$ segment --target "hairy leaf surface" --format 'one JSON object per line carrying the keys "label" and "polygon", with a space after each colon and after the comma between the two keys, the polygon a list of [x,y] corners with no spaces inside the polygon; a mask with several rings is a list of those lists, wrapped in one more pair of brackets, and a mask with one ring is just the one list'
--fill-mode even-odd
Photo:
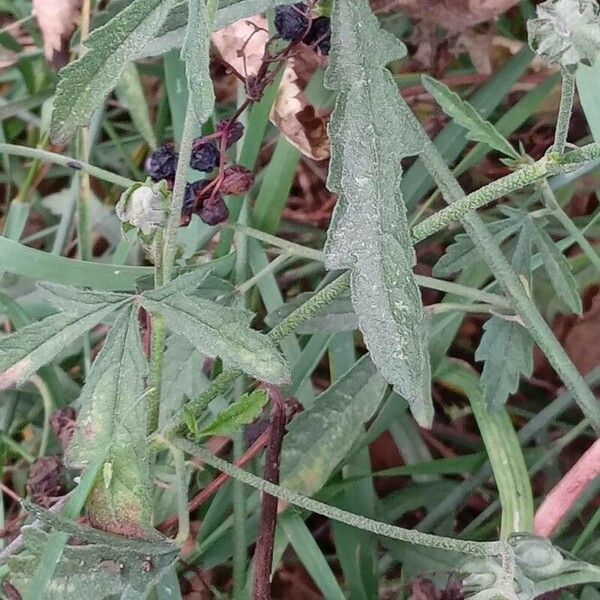
{"label": "hairy leaf surface", "polygon": [[175,412],[187,401],[195,398],[209,386],[209,380],[202,369],[205,356],[184,338],[176,335],[170,335],[167,340],[166,349],[163,360],[163,371],[161,379],[161,416],[168,418]]}
{"label": "hairy leaf surface", "polygon": [[444,84],[431,77],[423,75],[422,81],[425,88],[429,91],[445,113],[459,125],[467,129],[467,135],[468,139],[486,144],[507,156],[516,160],[520,158],[519,154],[502,134],[497,130],[493,124],[486,120],[466,101]]}
{"label": "hairy leaf surface", "polygon": [[142,297],[142,305],[150,312],[162,314],[172,332],[185,338],[197,349],[208,356],[213,357],[219,356],[226,364],[239,368],[256,379],[281,384],[289,378],[289,371],[284,358],[266,336],[250,328],[252,314],[247,311],[229,308],[202,298],[179,294],[164,298],[160,303],[148,297]]}
{"label": "hairy leaf surface", "polygon": [[[520,376],[530,377],[533,371],[533,340],[525,327],[517,322],[497,317],[493,317],[484,324],[484,333],[474,359],[485,362],[481,378],[481,383],[487,406],[491,409],[503,406],[510,395],[514,394],[518,389]],[[512,262],[513,269],[531,286],[531,263],[533,239],[535,228],[530,218],[525,218],[522,223]]]}
{"label": "hairy leaf surface", "polygon": [[[100,599],[113,596],[124,598],[144,598],[151,588],[160,578],[166,569],[176,560],[178,549],[172,544],[154,542],[150,549],[148,543],[138,549],[135,541],[131,540],[129,549],[108,541],[101,543],[66,546],[56,568],[55,574],[44,594],[45,600],[81,600],[83,594],[92,599]],[[26,551],[9,559],[10,582],[23,593],[39,565],[44,546],[51,540],[51,535],[40,529],[27,526],[22,529]],[[151,570],[146,566],[152,564]]]}
{"label": "hairy leaf surface", "polygon": [[41,367],[52,361],[63,349],[83,335],[126,301],[120,295],[114,295],[114,301],[102,301],[108,298],[101,293],[90,292],[88,298],[96,298],[95,302],[81,303],[86,292],[79,294],[80,290],[63,286],[56,286],[66,295],[62,298],[54,294],[55,303],[66,310],[24,327],[12,334],[0,339],[0,389],[23,383]]}
{"label": "hairy leaf surface", "polygon": [[66,456],[66,463],[79,467],[84,467],[92,463],[101,452],[109,447],[104,470],[104,481],[99,481],[92,492],[89,508],[94,524],[101,528],[143,538],[151,529],[151,511],[148,486],[149,475],[146,439],[147,405],[144,398],[147,362],[141,347],[136,307],[131,306],[120,311],[113,325],[86,381],[80,399],[81,406],[74,435]]}
{"label": "hairy leaf surface", "polygon": [[216,7],[219,0],[190,0],[189,5],[187,29],[182,49],[181,56],[186,65],[186,72],[190,94],[190,98],[193,104],[197,120],[201,124],[212,114],[215,98],[210,72],[210,36],[212,31]]}
{"label": "hairy leaf surface", "polygon": [[64,68],[61,72],[53,109],[51,129],[52,139],[59,144],[69,140],[80,126],[86,125],[95,110],[100,107],[108,94],[116,85],[121,77],[127,63],[133,59],[137,51],[151,40],[158,32],[176,0],[133,0],[130,4],[103,26],[92,32],[85,43],[88,50],[84,55]]}
{"label": "hairy leaf surface", "polygon": [[331,60],[326,76],[326,86],[339,92],[330,127],[332,150],[328,188],[339,195],[325,247],[327,269],[351,268],[352,299],[365,340],[375,363],[383,375],[409,403],[414,416],[423,425],[429,425],[433,417],[430,389],[429,361],[426,346],[426,331],[419,291],[412,272],[415,258],[400,189],[401,159],[421,151],[420,138],[406,107],[399,100],[396,86],[385,65],[404,56],[407,50],[400,41],[381,29],[366,0],[338,0],[334,5],[332,16],[333,30]]}
{"label": "hairy leaf surface", "polygon": [[363,431],[362,424],[372,417],[382,398],[387,384],[378,372],[369,355],[365,355],[346,373],[316,399],[314,404],[295,418],[288,427],[288,432],[284,438],[281,461],[281,486],[309,495],[319,490],[326,482],[334,470],[345,457]]}

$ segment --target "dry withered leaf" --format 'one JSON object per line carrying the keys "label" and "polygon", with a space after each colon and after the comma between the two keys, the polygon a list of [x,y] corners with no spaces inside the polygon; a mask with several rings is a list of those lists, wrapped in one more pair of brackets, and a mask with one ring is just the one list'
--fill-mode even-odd
{"label": "dry withered leaf", "polygon": [[79,21],[81,0],[33,0],[33,14],[36,18],[43,37],[44,45],[44,54],[48,62],[57,69],[65,65],[68,61],[69,40]]}
{"label": "dry withered leaf", "polygon": [[261,16],[256,16],[251,18],[239,20],[213,34],[212,39],[213,44],[223,60],[244,77],[256,74],[261,66],[266,44],[269,38],[268,24],[265,18]]}
{"label": "dry withered leaf", "polygon": [[387,12],[400,10],[410,17],[438,25],[450,33],[457,33],[463,31],[468,28],[493,19],[502,14],[519,3],[519,0],[373,0],[374,9]]}
{"label": "dry withered leaf", "polygon": [[329,158],[330,148],[327,126],[328,117],[319,114],[315,107],[309,104],[303,90],[305,83],[298,73],[299,66],[298,59],[294,58],[288,62],[282,78],[278,94],[271,110],[270,120],[277,127],[290,143],[296,147],[304,155],[315,160],[320,161]]}

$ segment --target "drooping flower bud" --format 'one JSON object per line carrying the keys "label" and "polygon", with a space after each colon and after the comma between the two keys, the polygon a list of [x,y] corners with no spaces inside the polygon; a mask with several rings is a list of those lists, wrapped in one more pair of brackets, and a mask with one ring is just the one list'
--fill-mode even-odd
{"label": "drooping flower bud", "polygon": [[126,232],[133,228],[138,228],[143,236],[148,236],[166,224],[168,209],[169,192],[165,182],[153,183],[150,179],[143,183],[135,183],[122,194],[115,208],[117,216],[122,223],[123,230]]}
{"label": "drooping flower bud", "polygon": [[224,175],[221,186],[222,193],[226,195],[238,196],[244,194],[250,190],[254,182],[254,178],[251,172],[243,166],[237,165],[229,167],[224,171]]}

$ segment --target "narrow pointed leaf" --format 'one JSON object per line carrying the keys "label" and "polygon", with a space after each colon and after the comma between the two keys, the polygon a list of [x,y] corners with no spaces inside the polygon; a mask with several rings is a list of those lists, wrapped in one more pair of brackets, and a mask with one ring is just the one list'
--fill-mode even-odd
{"label": "narrow pointed leaf", "polygon": [[371,418],[377,409],[386,388],[386,384],[368,355],[365,355],[333,385],[316,399],[314,404],[295,418],[288,427],[288,432],[284,438],[281,461],[281,486],[310,495],[321,489],[340,462],[344,459],[364,429],[362,425]]}
{"label": "narrow pointed leaf", "polygon": [[213,87],[209,69],[209,55],[211,35],[218,0],[189,0],[188,22],[181,55],[186,65],[186,71],[191,100],[193,104],[197,120],[201,124],[210,116],[213,110],[215,99]]}
{"label": "narrow pointed leaf", "polygon": [[176,0],[133,0],[129,5],[103,26],[93,31],[85,42],[88,51],[61,71],[54,104],[51,128],[52,139],[58,143],[64,143],[72,137],[79,126],[86,125],[94,111],[101,106],[109,92],[116,86],[128,62],[134,58],[135,52],[149,42],[158,32]]}
{"label": "narrow pointed leaf", "polygon": [[238,400],[217,416],[217,418],[199,433],[200,436],[205,437],[218,435],[223,436],[227,436],[239,430],[242,426],[253,422],[261,413],[268,400],[268,394],[263,390],[256,390],[249,394],[245,394]]}
{"label": "narrow pointed leaf", "polygon": [[97,306],[101,304],[113,304],[118,305],[130,300],[131,296],[127,294],[123,294],[100,291],[88,290],[47,282],[42,282],[37,284],[49,302],[59,310],[64,311],[81,308],[86,306],[91,307]]}
{"label": "narrow pointed leaf", "polygon": [[95,525],[101,528],[135,537],[146,537],[151,530],[151,509],[148,486],[149,478],[146,436],[146,402],[144,397],[147,362],[141,347],[136,307],[130,306],[120,311],[107,337],[103,348],[95,362],[83,388],[80,400],[81,407],[75,432],[67,453],[66,462],[76,467],[84,467],[92,463],[97,455],[108,448],[105,465],[109,465],[105,472],[111,476],[97,481],[87,507]]}
{"label": "narrow pointed leaf", "polygon": [[128,63],[124,69],[121,78],[116,87],[116,94],[122,106],[129,112],[132,121],[136,129],[150,148],[155,149],[157,145],[156,138],[150,117],[148,105],[141,79],[136,66],[134,63]]}
{"label": "narrow pointed leaf", "polygon": [[15,384],[20,385],[41,367],[49,363],[66,347],[75,341],[120,306],[121,302],[110,303],[102,302],[86,305],[72,305],[67,312],[62,312],[26,326],[6,337],[0,339],[0,389],[5,389]]}
{"label": "narrow pointed leaf", "polygon": [[535,223],[533,230],[533,242],[538,249],[543,261],[544,268],[557,294],[574,313],[581,314],[582,310],[582,304],[579,296],[577,284],[574,277],[567,259],[559,250],[554,242],[540,224]]}
{"label": "narrow pointed leaf", "polygon": [[281,384],[289,379],[289,371],[284,358],[266,336],[250,328],[252,314],[246,311],[229,308],[202,298],[178,294],[165,298],[160,303],[147,297],[142,297],[142,304],[149,312],[162,314],[172,332],[185,338],[201,352],[211,357],[219,356],[226,364],[239,368],[256,379]]}
{"label": "narrow pointed leaf", "polygon": [[484,143],[508,157],[518,160],[521,156],[491,122],[486,120],[467,102],[445,85],[431,77],[424,75],[422,81],[425,88],[429,91],[445,113],[457,123],[468,131],[467,137],[474,141]]}

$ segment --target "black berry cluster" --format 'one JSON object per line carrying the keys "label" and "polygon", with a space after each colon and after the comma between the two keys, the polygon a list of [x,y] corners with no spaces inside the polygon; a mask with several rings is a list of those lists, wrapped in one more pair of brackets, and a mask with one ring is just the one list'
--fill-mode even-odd
{"label": "black berry cluster", "polygon": [[307,45],[318,49],[321,54],[328,55],[330,51],[331,39],[331,32],[330,19],[325,16],[321,16],[314,18],[310,15],[310,11],[305,3],[297,3],[290,6],[279,6],[275,8],[275,25],[278,35],[284,40],[292,42],[302,42]]}

